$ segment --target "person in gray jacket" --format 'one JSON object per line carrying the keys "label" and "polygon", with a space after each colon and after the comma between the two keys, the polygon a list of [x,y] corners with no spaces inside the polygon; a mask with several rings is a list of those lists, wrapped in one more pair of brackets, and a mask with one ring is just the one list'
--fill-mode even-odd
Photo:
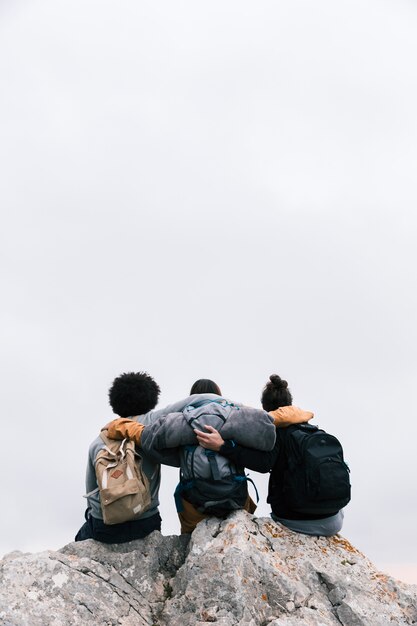
{"label": "person in gray jacket", "polygon": [[[161,519],[158,508],[159,504],[160,470],[159,462],[142,451],[143,469],[150,483],[151,499],[151,506],[143,515],[132,521],[109,525],[104,523],[95,469],[95,462],[98,452],[105,446],[103,441],[99,435],[92,443],[89,448],[86,478],[86,495],[88,504],[85,516],[86,521],[76,535],[75,541],[81,541],[91,538],[104,543],[122,543],[144,537],[155,530],[161,530]],[[145,372],[122,374],[114,380],[109,391],[109,402],[115,414],[123,418],[132,418],[142,426],[150,425],[163,416],[173,412],[180,411],[198,397],[194,395],[174,403],[162,409],[153,410],[157,403],[160,391],[159,387],[155,380]],[[165,458],[165,463],[178,466],[175,455],[172,462]]]}

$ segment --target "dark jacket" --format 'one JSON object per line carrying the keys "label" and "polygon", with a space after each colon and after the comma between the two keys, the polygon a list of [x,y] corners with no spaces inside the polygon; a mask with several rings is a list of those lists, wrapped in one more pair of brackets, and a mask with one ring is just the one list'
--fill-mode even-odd
{"label": "dark jacket", "polygon": [[302,514],[291,510],[286,503],[282,478],[287,467],[286,456],[284,452],[283,440],[285,436],[285,428],[276,428],[276,441],[273,450],[269,452],[264,452],[245,447],[228,441],[223,445],[219,452],[237,465],[242,466],[248,469],[262,473],[270,472],[267,501],[270,503],[272,511],[276,517],[289,520],[303,520],[324,519],[332,515],[322,515]]}

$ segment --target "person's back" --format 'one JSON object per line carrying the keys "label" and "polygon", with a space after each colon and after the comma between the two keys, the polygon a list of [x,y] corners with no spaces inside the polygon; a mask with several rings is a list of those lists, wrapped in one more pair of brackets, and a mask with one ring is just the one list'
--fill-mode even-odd
{"label": "person's back", "polygon": [[[95,468],[96,456],[104,446],[103,440],[99,435],[92,443],[89,448],[86,481],[86,489],[88,505],[86,513],[86,521],[76,535],[75,540],[80,541],[90,538],[106,543],[120,543],[146,537],[150,532],[161,529],[161,518],[158,510],[159,500],[158,496],[160,484],[160,465],[142,454],[142,469],[149,482],[151,501],[149,508],[141,515],[132,520],[115,524],[104,524],[100,497]],[[115,379],[109,391],[109,401],[114,413],[121,417],[133,417],[139,422],[144,425],[151,423],[157,417],[150,411],[156,406],[160,390],[156,382],[145,372],[123,374]]]}
{"label": "person's back", "polygon": [[[277,436],[276,447],[278,452],[276,461],[272,467],[268,490],[268,501],[271,506],[272,518],[294,531],[317,536],[332,536],[341,530],[343,522],[343,511],[338,509],[330,511],[314,513],[310,512],[301,512],[291,505],[291,499],[288,495],[288,482],[286,478],[289,472],[294,472],[290,459],[290,447],[288,441],[293,431],[304,427],[287,424],[287,428],[277,428]],[[271,375],[263,391],[261,400],[263,408],[272,414],[278,409],[292,406],[292,396],[288,387],[288,383],[277,375]]]}
{"label": "person's back", "polygon": [[[234,510],[243,509],[254,512],[256,506],[249,496],[244,468],[237,465],[213,451],[206,450],[196,443],[194,445],[182,446],[180,454],[181,460],[180,482],[177,487],[176,496],[177,510],[181,524],[181,533],[191,533],[198,522],[210,516],[222,517]],[[207,429],[209,424],[215,424],[219,427],[227,421],[230,411],[240,410],[227,402],[213,402],[197,410],[190,409],[185,419],[190,420],[190,429],[203,428]]]}
{"label": "person's back", "polygon": [[[176,502],[178,515],[180,520],[182,533],[191,533],[199,521],[212,516],[225,516],[233,510],[241,508],[253,513],[257,507],[249,495],[243,467],[236,466],[233,462],[227,461],[221,465],[216,458],[216,453],[211,452],[212,456],[207,455],[208,451],[198,445],[192,447],[189,452],[183,448],[181,454],[181,479],[176,491]],[[199,379],[192,386],[190,393],[213,393],[221,396],[221,390],[215,382],[209,379]],[[211,403],[211,407],[206,412],[218,415],[220,421],[227,419],[227,407],[217,403]],[[201,465],[209,470],[207,476],[203,478],[206,472],[202,471],[201,478],[193,478],[194,468]],[[194,428],[199,425],[200,418],[196,414],[190,426]],[[207,419],[203,419],[205,428],[210,419],[209,413]]]}
{"label": "person's back", "polygon": [[274,450],[265,452],[239,445],[231,446],[229,442],[222,439],[218,432],[214,430],[210,433],[200,433],[198,438],[201,445],[217,451],[231,460],[249,469],[263,473],[271,472],[268,490],[268,501],[271,505],[272,518],[294,531],[306,534],[321,536],[329,536],[335,534],[341,530],[343,522],[343,510],[337,510],[318,514],[296,512],[290,505],[287,498],[285,478],[288,473],[288,457],[286,453],[286,438],[288,433],[306,423],[313,417],[314,414],[292,406],[292,396],[288,388],[288,383],[276,375],[271,375],[263,391],[261,400],[263,409],[271,415],[277,428],[277,435]]}

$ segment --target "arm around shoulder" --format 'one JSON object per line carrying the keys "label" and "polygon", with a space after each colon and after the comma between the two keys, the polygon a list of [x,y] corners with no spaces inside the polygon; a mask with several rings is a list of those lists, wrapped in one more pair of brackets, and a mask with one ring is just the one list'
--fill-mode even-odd
{"label": "arm around shoulder", "polygon": [[142,433],[145,426],[135,420],[124,418],[119,418],[114,420],[107,425],[107,434],[110,439],[123,439],[127,438],[134,441],[135,445],[140,446]]}
{"label": "arm around shoulder", "polygon": [[276,442],[274,448],[269,451],[262,451],[242,446],[238,444],[233,444],[229,441],[225,441],[224,445],[219,450],[219,454],[229,459],[238,466],[243,467],[262,473],[266,473],[270,471],[275,464],[278,456],[279,449],[278,442]]}
{"label": "arm around shoulder", "polygon": [[284,428],[289,426],[293,424],[304,423],[308,422],[314,417],[314,413],[299,408],[291,405],[292,406],[285,406],[269,412],[269,415],[273,418],[275,426],[279,428]]}

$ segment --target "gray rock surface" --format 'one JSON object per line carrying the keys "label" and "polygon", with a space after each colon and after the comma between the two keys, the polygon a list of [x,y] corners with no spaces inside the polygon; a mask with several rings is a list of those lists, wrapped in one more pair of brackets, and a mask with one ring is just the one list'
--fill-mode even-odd
{"label": "gray rock surface", "polygon": [[10,553],[0,563],[0,625],[5,626],[57,626],[93,624],[104,626],[200,626],[214,623],[220,626],[385,626],[417,624],[417,586],[405,584],[378,572],[369,560],[342,537],[316,538],[294,533],[266,518],[256,518],[240,510],[224,521],[214,518],[201,522],[191,537],[163,536],[157,532],[142,540],[120,545],[107,546],[90,540],[71,544],[56,552],[49,551],[36,554]]}

